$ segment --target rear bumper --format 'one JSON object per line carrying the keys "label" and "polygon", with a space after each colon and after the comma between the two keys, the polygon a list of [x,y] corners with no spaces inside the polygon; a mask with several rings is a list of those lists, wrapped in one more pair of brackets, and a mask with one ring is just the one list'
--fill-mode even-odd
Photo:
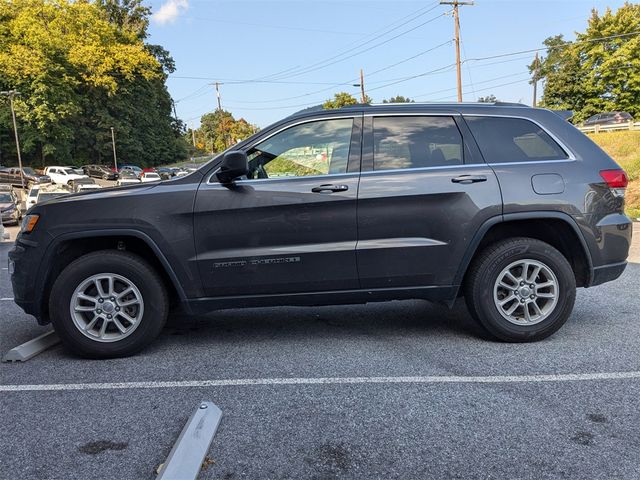
{"label": "rear bumper", "polygon": [[620,277],[624,271],[627,265],[626,261],[622,262],[593,268],[593,272],[592,281],[590,286],[596,286],[607,282],[612,281]]}

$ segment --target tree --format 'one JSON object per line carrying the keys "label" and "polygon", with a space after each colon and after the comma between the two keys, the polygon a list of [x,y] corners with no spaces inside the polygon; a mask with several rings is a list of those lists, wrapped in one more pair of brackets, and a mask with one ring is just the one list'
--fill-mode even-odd
{"label": "tree", "polygon": [[340,92],[335,94],[333,99],[330,99],[324,102],[323,107],[325,109],[337,109],[346,106],[359,104],[356,98],[350,94],[346,92]]}
{"label": "tree", "polygon": [[[148,165],[172,162],[185,157],[186,151],[180,133],[182,125],[171,117],[171,100],[165,85],[167,72],[174,68],[173,61],[163,48],[144,44],[149,11],[139,0],[99,0],[91,1],[47,0],[15,0],[11,2],[0,2],[0,89],[16,89],[22,93],[15,102],[25,162],[43,164],[50,159],[56,163],[69,163],[111,161],[110,126],[116,130],[118,154],[122,160]],[[10,128],[6,109],[0,107],[0,126]]]}
{"label": "tree", "polygon": [[220,152],[228,148],[238,142],[257,132],[257,127],[250,124],[243,118],[236,120],[231,113],[225,110],[217,110],[214,112],[208,113],[202,116],[201,121],[201,125],[196,134],[196,142],[198,147],[212,152]]}
{"label": "tree", "polygon": [[[640,31],[640,5],[627,2],[614,13],[609,8],[601,15],[594,8],[589,19],[586,32],[577,34],[576,41],[572,43],[566,42],[561,35],[547,38],[544,42],[548,49],[547,56],[541,59],[539,65],[531,64],[529,68],[532,73],[538,68],[539,76],[546,82],[541,104],[546,107],[556,109],[573,110],[575,120],[581,121],[594,114],[604,111],[624,110],[635,116],[640,115],[640,36],[632,33]],[[616,38],[602,38],[617,36]]]}
{"label": "tree", "polygon": [[492,94],[489,95],[484,97],[480,97],[478,98],[478,102],[483,103],[492,103],[500,101]]}
{"label": "tree", "polygon": [[405,97],[401,95],[397,95],[388,99],[383,99],[383,103],[415,103],[415,101],[407,97]]}

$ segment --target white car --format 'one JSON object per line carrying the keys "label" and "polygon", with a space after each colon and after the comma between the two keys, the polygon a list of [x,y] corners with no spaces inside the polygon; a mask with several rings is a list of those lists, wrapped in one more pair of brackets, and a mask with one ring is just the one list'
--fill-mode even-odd
{"label": "white car", "polygon": [[68,190],[59,188],[57,189],[39,189],[36,199],[36,203],[40,203],[55,198],[67,195],[70,193]]}
{"label": "white car", "polygon": [[76,192],[78,193],[82,192],[91,191],[97,190],[102,188],[102,186],[94,183],[92,184],[78,184],[76,188]]}
{"label": "white car", "polygon": [[37,203],[37,199],[38,193],[40,189],[40,185],[35,184],[29,191],[25,202],[25,205],[26,211]]}
{"label": "white car", "polygon": [[155,172],[143,172],[140,176],[140,180],[144,183],[149,182],[153,182],[160,181],[162,180],[159,174]]}
{"label": "white car", "polygon": [[121,186],[128,185],[137,184],[141,183],[141,180],[133,173],[126,174],[123,172],[121,172],[116,182],[116,186]]}
{"label": "white car", "polygon": [[80,175],[75,173],[74,169],[70,167],[51,166],[45,168],[45,175],[49,176],[52,182],[59,185],[68,185],[69,181],[84,178],[88,178],[88,175]]}

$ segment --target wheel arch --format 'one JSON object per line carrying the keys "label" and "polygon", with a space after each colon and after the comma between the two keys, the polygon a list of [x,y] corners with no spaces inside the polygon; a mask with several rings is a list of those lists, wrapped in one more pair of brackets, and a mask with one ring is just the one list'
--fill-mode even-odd
{"label": "wheel arch", "polygon": [[46,265],[46,271],[42,270],[39,279],[38,291],[42,292],[39,300],[42,318],[39,323],[48,323],[48,299],[54,282],[58,275],[68,263],[85,254],[104,249],[125,250],[138,255],[151,264],[161,275],[173,304],[180,303],[185,304],[187,297],[173,268],[154,240],[142,231],[131,229],[111,229],[107,230],[91,230],[60,235],[53,240],[49,246],[41,265]]}
{"label": "wheel arch", "polygon": [[556,248],[567,258],[573,269],[577,286],[590,286],[593,279],[593,265],[590,252],[586,242],[576,222],[569,214],[555,211],[536,211],[532,212],[513,213],[493,217],[485,222],[474,236],[465,254],[454,279],[454,284],[459,286],[463,284],[471,263],[475,255],[487,245],[500,239],[515,236],[526,236],[540,240],[550,244]]}

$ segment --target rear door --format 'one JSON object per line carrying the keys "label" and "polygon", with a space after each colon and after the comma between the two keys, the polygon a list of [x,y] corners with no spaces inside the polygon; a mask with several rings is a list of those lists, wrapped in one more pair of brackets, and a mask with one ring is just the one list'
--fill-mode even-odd
{"label": "rear door", "polygon": [[361,117],[349,116],[298,121],[272,132],[268,132],[246,148],[250,161],[250,172],[247,178],[238,180],[231,186],[220,184],[214,175],[202,182],[197,195],[194,213],[194,226],[198,265],[206,295],[210,297],[241,295],[281,294],[358,288],[355,250],[357,238],[356,208],[361,147]]}
{"label": "rear door", "polygon": [[456,112],[440,112],[436,114],[404,115],[366,115],[363,154],[363,167],[358,200],[358,235],[357,256],[362,288],[393,288],[427,286],[447,286],[452,284],[460,263],[473,236],[486,219],[501,214],[502,204],[500,190],[494,172],[483,162],[475,144],[467,140],[470,134]]}

